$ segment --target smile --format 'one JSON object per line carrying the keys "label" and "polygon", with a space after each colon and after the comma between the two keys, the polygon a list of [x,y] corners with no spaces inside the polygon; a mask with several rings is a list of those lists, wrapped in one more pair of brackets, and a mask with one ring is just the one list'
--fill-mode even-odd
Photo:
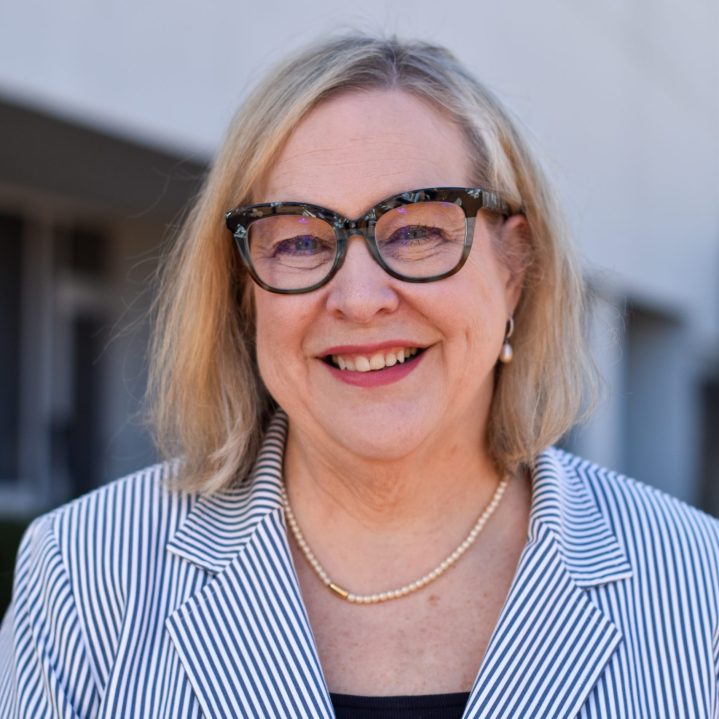
{"label": "smile", "polygon": [[397,347],[378,351],[371,354],[334,354],[326,358],[328,362],[338,369],[363,373],[381,370],[395,365],[405,363],[423,350],[417,347]]}

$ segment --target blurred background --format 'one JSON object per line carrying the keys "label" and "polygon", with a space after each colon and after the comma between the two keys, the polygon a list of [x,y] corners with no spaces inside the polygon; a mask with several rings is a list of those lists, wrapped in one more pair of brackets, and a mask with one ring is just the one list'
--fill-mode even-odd
{"label": "blurred background", "polygon": [[479,0],[365,0],[361,3],[200,0],[2,0],[0,11],[0,543],[0,611],[6,600],[19,531],[37,514],[156,459],[142,416],[151,280],[159,259],[199,186],[234,110],[263,71],[293,48],[326,33],[351,28],[430,40],[448,46],[500,97],[532,139],[560,193],[593,293],[592,344],[606,383],[604,401],[592,421],[565,438],[566,447],[719,514],[719,5],[713,0],[643,0],[486,2]]}

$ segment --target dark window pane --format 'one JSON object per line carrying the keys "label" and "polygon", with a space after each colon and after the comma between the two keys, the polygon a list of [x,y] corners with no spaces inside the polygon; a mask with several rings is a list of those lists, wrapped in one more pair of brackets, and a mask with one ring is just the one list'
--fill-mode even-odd
{"label": "dark window pane", "polygon": [[106,238],[101,232],[91,228],[81,227],[64,227],[58,229],[57,238],[56,255],[58,266],[77,275],[98,278],[103,277],[108,268],[108,244]]}
{"label": "dark window pane", "polygon": [[74,492],[79,495],[99,485],[101,449],[101,419],[102,373],[104,362],[103,350],[106,340],[104,324],[95,318],[79,316],[73,324],[74,386],[73,401],[73,418],[70,426],[68,439],[69,467],[73,478]]}
{"label": "dark window pane", "polygon": [[703,485],[702,508],[715,515],[719,514],[719,377],[706,382],[702,388],[701,394],[703,415],[702,430],[702,449],[700,459],[703,471]]}
{"label": "dark window pane", "polygon": [[20,362],[21,329],[20,325],[21,307],[22,249],[23,224],[21,217],[0,213],[0,475],[0,479],[15,479],[19,473],[18,461]]}

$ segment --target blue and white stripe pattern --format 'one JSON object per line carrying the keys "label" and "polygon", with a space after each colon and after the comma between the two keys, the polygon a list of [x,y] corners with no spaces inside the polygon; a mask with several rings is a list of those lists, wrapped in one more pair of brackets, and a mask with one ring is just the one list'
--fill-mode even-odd
{"label": "blue and white stripe pattern", "polygon": [[[0,717],[118,718],[333,717],[332,707],[291,560],[280,497],[282,452],[287,419],[279,413],[270,429],[250,481],[233,490],[202,497],[168,491],[162,483],[172,471],[171,465],[159,465],[107,486],[34,522],[23,541],[17,566],[14,599],[0,632]],[[718,717],[717,670],[719,659],[719,526],[717,521],[659,492],[551,448],[536,460],[528,540],[508,597],[469,698],[465,718],[544,717],[687,719]]]}

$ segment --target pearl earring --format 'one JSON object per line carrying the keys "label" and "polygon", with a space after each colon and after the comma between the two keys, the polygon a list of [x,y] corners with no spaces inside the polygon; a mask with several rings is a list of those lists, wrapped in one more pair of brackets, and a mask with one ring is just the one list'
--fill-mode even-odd
{"label": "pearl earring", "polygon": [[499,361],[505,364],[509,364],[513,358],[513,350],[509,341],[514,331],[514,321],[512,316],[507,321],[505,336],[504,341],[499,356]]}

